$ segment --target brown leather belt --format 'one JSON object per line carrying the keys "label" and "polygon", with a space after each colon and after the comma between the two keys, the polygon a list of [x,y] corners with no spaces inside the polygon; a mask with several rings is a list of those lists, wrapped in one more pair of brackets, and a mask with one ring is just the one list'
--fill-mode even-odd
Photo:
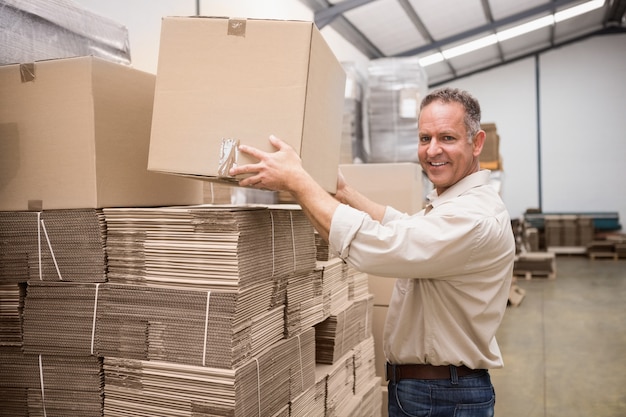
{"label": "brown leather belt", "polygon": [[[404,379],[420,379],[424,380],[447,379],[451,378],[450,366],[446,365],[442,366],[438,366],[423,364],[414,364],[394,365],[387,363],[386,366],[386,380],[398,381]],[[463,365],[455,367],[457,372],[457,376],[461,377],[484,371],[481,369],[471,369]]]}

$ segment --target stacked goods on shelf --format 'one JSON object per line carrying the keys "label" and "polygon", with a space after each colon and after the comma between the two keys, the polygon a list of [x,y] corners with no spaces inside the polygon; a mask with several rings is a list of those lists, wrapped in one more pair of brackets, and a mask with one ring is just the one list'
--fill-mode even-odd
{"label": "stacked goods on shelf", "polygon": [[120,64],[130,64],[130,49],[127,29],[123,26],[79,7],[72,0],[0,0],[0,44],[4,45],[0,52],[0,65],[22,63],[30,63],[38,61],[79,56],[96,56]]}
{"label": "stacked goods on shelf", "polygon": [[554,215],[545,215],[544,220],[545,243],[548,251],[566,251],[571,252],[584,253],[588,244],[594,239],[594,227],[593,220],[590,216],[571,214],[556,214]]}
{"label": "stacked goods on shelf", "polygon": [[503,171],[502,160],[500,153],[500,137],[497,131],[496,123],[481,123],[481,129],[485,131],[486,135],[483,147],[479,158],[481,169],[489,169],[493,171]]}
{"label": "stacked goods on shelf", "polygon": [[364,150],[365,162],[371,163],[394,162],[417,162],[417,114],[421,100],[426,94],[428,88],[427,75],[424,69],[420,66],[417,57],[407,58],[384,58],[371,60],[368,66],[368,73],[364,100],[365,104]]}
{"label": "stacked goods on shelf", "polygon": [[363,78],[356,67],[353,63],[342,63],[347,74],[343,112],[343,123],[339,164],[348,164],[364,161],[363,148],[363,88],[364,82]]}

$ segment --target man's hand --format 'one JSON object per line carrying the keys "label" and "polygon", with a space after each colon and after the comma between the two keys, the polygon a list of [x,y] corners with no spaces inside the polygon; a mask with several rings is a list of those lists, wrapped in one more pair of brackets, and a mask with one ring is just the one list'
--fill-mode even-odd
{"label": "man's hand", "polygon": [[259,160],[259,162],[252,164],[243,165],[231,168],[229,174],[233,176],[241,174],[250,174],[252,175],[243,179],[238,183],[242,186],[247,186],[266,190],[295,192],[308,175],[303,168],[301,159],[294,149],[285,142],[276,137],[271,135],[269,139],[271,144],[276,148],[276,152],[265,152],[253,147],[245,145],[240,145],[239,150]]}

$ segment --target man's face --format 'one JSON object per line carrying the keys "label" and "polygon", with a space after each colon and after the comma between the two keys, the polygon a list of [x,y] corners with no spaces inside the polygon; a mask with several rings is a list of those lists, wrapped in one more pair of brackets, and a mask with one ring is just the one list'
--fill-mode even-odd
{"label": "man's face", "polygon": [[463,178],[479,169],[478,158],[484,142],[484,132],[480,131],[474,138],[473,143],[469,143],[464,120],[465,112],[463,106],[457,102],[446,103],[439,101],[434,101],[422,109],[419,116],[419,132],[418,157],[423,170],[434,185],[439,195]]}

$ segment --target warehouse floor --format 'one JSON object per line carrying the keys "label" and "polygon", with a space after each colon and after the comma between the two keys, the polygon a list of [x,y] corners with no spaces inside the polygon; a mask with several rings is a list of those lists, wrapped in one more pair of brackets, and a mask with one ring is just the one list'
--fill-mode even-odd
{"label": "warehouse floor", "polygon": [[581,255],[559,255],[556,259],[556,279],[537,278],[529,280],[519,279],[517,284],[527,292],[519,307],[509,307],[497,337],[504,357],[505,369],[490,371],[496,391],[496,417],[626,417],[626,260],[590,259]]}

